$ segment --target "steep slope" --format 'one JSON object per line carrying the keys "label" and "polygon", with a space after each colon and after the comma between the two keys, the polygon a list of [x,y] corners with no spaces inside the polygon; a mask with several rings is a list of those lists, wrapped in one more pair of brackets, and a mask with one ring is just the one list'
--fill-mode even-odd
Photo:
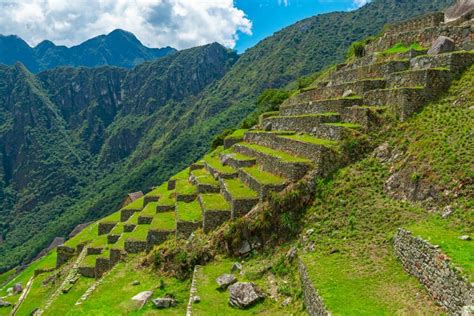
{"label": "steep slope", "polygon": [[[45,229],[50,239],[55,235],[63,235],[80,222],[95,219],[115,211],[121,199],[127,192],[148,189],[166,179],[200,157],[208,150],[212,137],[226,128],[236,126],[246,115],[254,110],[256,96],[266,88],[284,85],[300,76],[320,70],[331,63],[343,59],[345,50],[352,39],[359,39],[365,35],[379,32],[383,24],[445,6],[451,1],[375,1],[354,12],[326,14],[305,20],[279,32],[243,54],[235,64],[235,55],[217,49],[216,59],[204,59],[213,65],[216,60],[225,70],[215,67],[202,67],[199,59],[189,60],[196,65],[189,69],[179,63],[186,62],[175,55],[168,56],[173,74],[164,72],[164,76],[154,77],[161,73],[159,61],[144,65],[127,73],[122,83],[124,95],[116,93],[118,82],[122,75],[104,74],[96,78],[104,78],[103,95],[97,96],[93,81],[88,82],[94,93],[89,98],[79,97],[84,104],[75,104],[59,95],[57,91],[73,92],[77,88],[76,75],[67,75],[68,70],[59,70],[61,81],[56,79],[54,71],[38,75],[54,99],[76,109],[83,109],[75,114],[74,136],[81,147],[96,156],[90,162],[94,169],[92,177],[82,180],[80,195],[63,206],[63,216],[54,220]],[[46,239],[29,240],[23,247],[33,249],[30,258],[39,245],[46,246]],[[223,78],[206,77],[206,73],[213,69],[218,69],[214,74]],[[111,105],[110,112],[103,113],[104,108],[99,102]],[[15,251],[9,246],[6,259]],[[192,95],[182,95],[188,89]],[[340,21],[348,27],[340,28]],[[81,89],[77,95],[85,95]],[[14,259],[24,258],[25,254]]]}
{"label": "steep slope", "polygon": [[93,67],[107,65],[122,67],[127,68],[131,68],[145,61],[163,57],[177,51],[171,47],[161,48],[149,48],[144,46],[132,33],[121,30],[114,30],[110,34],[98,36],[76,46],[69,48],[62,46],[57,46],[50,41],[44,41],[32,48],[25,42],[21,39],[15,36],[0,36],[0,63],[11,65],[16,62],[20,62],[26,65],[29,70],[35,73],[60,66],[80,66]]}

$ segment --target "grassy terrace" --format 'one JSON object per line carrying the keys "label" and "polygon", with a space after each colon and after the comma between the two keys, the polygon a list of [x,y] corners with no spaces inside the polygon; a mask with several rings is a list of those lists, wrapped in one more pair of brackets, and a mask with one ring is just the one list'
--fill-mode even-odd
{"label": "grassy terrace", "polygon": [[114,235],[119,235],[123,233],[124,223],[122,222],[118,223],[117,224],[114,228],[113,228],[109,234]]}
{"label": "grassy terrace", "polygon": [[239,129],[237,130],[236,130],[231,134],[226,137],[226,139],[242,139],[247,131],[249,130],[247,129]]}
{"label": "grassy terrace", "polygon": [[252,157],[251,157],[238,153],[232,153],[231,155],[233,159],[240,161],[253,161],[256,159]]}
{"label": "grassy terrace", "polygon": [[191,172],[192,174],[200,184],[217,185],[218,185],[218,181],[214,179],[210,173],[205,169],[196,169],[198,170],[194,170]]}
{"label": "grassy terrace", "polygon": [[260,184],[265,185],[278,185],[283,184],[287,181],[283,178],[268,172],[262,170],[257,167],[249,167],[247,168],[242,168],[242,170],[251,176],[259,182]]}
{"label": "grassy terrace", "polygon": [[455,228],[449,226],[446,221],[438,217],[434,217],[429,219],[407,227],[408,230],[412,231],[414,236],[419,236],[433,244],[438,245],[442,251],[448,255],[452,259],[452,263],[456,266],[461,269],[462,273],[472,282],[474,282],[474,242],[461,240],[458,236],[465,235],[473,236],[474,230],[473,225],[466,225],[465,229],[457,227]]}
{"label": "grassy terrace", "polygon": [[[308,114],[296,115],[292,115],[291,118],[299,118],[316,117],[327,117],[336,116],[340,116],[340,113],[334,112],[324,112],[326,113],[314,114]],[[286,118],[289,116],[274,116],[276,117],[271,117],[277,119],[282,118]]]}
{"label": "grassy terrace", "polygon": [[126,238],[127,241],[127,239],[139,241],[145,241],[147,238],[148,233],[150,226],[151,225],[139,225],[132,231],[134,232],[130,232]]}
{"label": "grassy terrace", "polygon": [[107,235],[103,235],[99,236],[96,236],[94,240],[89,244],[88,243],[88,247],[95,248],[99,247],[97,248],[103,247],[107,245]]}
{"label": "grassy terrace", "polygon": [[149,203],[148,203],[142,211],[142,212],[139,213],[139,216],[152,217],[156,214],[156,208],[158,203],[156,202],[151,202]]}
{"label": "grassy terrace", "polygon": [[126,222],[128,224],[132,224],[136,225],[138,224],[138,220],[139,212],[135,212]]}
{"label": "grassy terrace", "polygon": [[189,183],[187,179],[185,180],[177,180],[176,183],[176,194],[179,195],[193,195],[197,193],[197,187],[190,183]]}
{"label": "grassy terrace", "polygon": [[[74,248],[78,245],[82,243],[94,240],[98,235],[98,222],[97,222],[90,225],[83,230],[77,235],[73,238],[66,241],[65,246],[71,247]],[[111,215],[110,215],[103,220],[100,221],[102,222],[119,222],[120,216],[120,212],[116,212]]]}
{"label": "grassy terrace", "polygon": [[167,187],[168,187],[168,183],[166,182],[154,189],[145,195],[145,197],[157,198],[159,199],[160,197],[168,192]]}
{"label": "grassy terrace", "polygon": [[172,231],[176,230],[176,219],[175,212],[163,212],[161,213],[157,213],[154,218],[150,226],[150,230]]}
{"label": "grassy terrace", "polygon": [[174,180],[184,180],[188,179],[189,175],[189,167],[181,171],[169,179]]}
{"label": "grassy terrace", "polygon": [[323,125],[339,127],[347,128],[352,129],[360,129],[362,126],[358,124],[350,123],[340,122],[336,122],[338,123],[323,123]]}
{"label": "grassy terrace", "polygon": [[160,199],[157,203],[157,206],[167,206],[174,205],[175,203],[175,190],[172,190],[168,191],[163,195],[162,195]]}
{"label": "grassy terrace", "polygon": [[96,263],[96,259],[101,255],[87,255],[80,264],[81,267],[95,267]]}
{"label": "grassy terrace", "polygon": [[202,220],[202,211],[198,201],[196,200],[194,201],[189,203],[181,202],[177,202],[176,207],[176,212],[177,220],[179,221],[194,222],[198,222]]}
{"label": "grassy terrace", "polygon": [[203,205],[204,210],[221,211],[219,210],[226,211],[230,210],[230,206],[229,204],[221,194],[200,194],[200,199]]}
{"label": "grassy terrace", "polygon": [[204,160],[211,168],[215,169],[221,173],[230,175],[235,173],[235,170],[231,167],[222,165],[222,164],[219,158],[219,153],[223,151],[221,147],[217,149],[217,150],[210,154],[205,156]]}
{"label": "grassy terrace", "polygon": [[280,136],[280,137],[294,140],[312,144],[317,145],[319,145],[332,148],[337,147],[338,143],[338,142],[326,139],[317,138],[309,135],[292,135],[288,136]]}
{"label": "grassy terrace", "polygon": [[[241,146],[246,147],[258,152],[271,156],[275,157],[279,159],[284,162],[292,162],[311,163],[311,161],[305,158],[303,158],[289,154],[285,152],[276,150],[266,147],[258,145],[246,143],[242,143],[238,145]],[[289,136],[284,136],[287,137]]]}
{"label": "grassy terrace", "polygon": [[258,198],[258,193],[254,191],[251,189],[238,179],[228,179],[223,181],[233,199],[254,199]]}
{"label": "grassy terrace", "polygon": [[136,200],[121,209],[128,210],[142,210],[144,206],[144,197],[142,197]]}

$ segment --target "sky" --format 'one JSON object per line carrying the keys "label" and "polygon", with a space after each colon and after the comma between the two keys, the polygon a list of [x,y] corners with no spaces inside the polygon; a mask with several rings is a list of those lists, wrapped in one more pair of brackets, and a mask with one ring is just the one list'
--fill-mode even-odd
{"label": "sky", "polygon": [[178,49],[183,49],[213,42],[218,42],[225,46],[242,52],[278,30],[299,20],[320,13],[352,10],[365,4],[369,0],[158,0],[0,0],[0,35],[17,35],[27,41],[31,46],[35,46],[45,39],[53,41],[57,45],[73,46],[95,36],[108,33],[118,28],[132,32],[148,47],[158,47],[171,46]]}

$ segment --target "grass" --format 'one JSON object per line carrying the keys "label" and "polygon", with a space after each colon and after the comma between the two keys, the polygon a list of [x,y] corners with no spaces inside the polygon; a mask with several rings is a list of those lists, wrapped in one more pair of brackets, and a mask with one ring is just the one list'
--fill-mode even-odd
{"label": "grass", "polygon": [[80,264],[81,267],[95,267],[96,263],[96,260],[99,255],[86,255],[84,259]]}
{"label": "grass", "polygon": [[176,213],[177,219],[178,221],[193,222],[197,222],[202,221],[202,211],[198,201],[196,200],[194,201],[189,203],[183,202],[177,202],[176,209]]}
{"label": "grass", "polygon": [[249,130],[247,129],[239,129],[237,130],[236,130],[231,134],[226,137],[226,139],[242,139],[247,131]]}
{"label": "grass", "polygon": [[461,269],[463,275],[464,275],[472,282],[474,282],[474,241],[465,241],[457,238],[462,235],[468,235],[472,237],[474,230],[473,225],[467,224],[465,228],[463,229],[456,230],[449,226],[446,221],[437,216],[433,216],[432,218],[407,227],[415,236],[419,236],[431,243],[440,246],[440,249],[451,258],[454,265]]}
{"label": "grass", "polygon": [[255,161],[255,158],[244,155],[240,153],[235,153],[235,152],[230,154],[233,159],[240,161]]}
{"label": "grass", "polygon": [[189,175],[189,167],[181,171],[169,179],[174,180],[184,180],[188,179]]}
{"label": "grass", "polygon": [[175,212],[162,212],[156,214],[150,226],[150,230],[175,231],[176,227],[176,217]]}
{"label": "grass", "polygon": [[236,200],[245,199],[254,199],[258,198],[258,193],[254,191],[247,186],[241,181],[238,179],[228,179],[224,180],[225,185],[233,199],[238,199]]}
{"label": "grass", "polygon": [[[340,114],[341,113],[333,112],[324,112],[326,113],[314,114],[295,115],[290,116],[292,117],[290,118],[299,118],[316,117],[322,117],[339,116]],[[276,119],[283,118],[287,118],[287,116],[274,116],[276,117],[271,117]]]}
{"label": "grass", "polygon": [[186,179],[187,180],[177,180],[176,183],[176,194],[179,195],[193,195],[197,194],[197,188],[196,186],[192,184]]}
{"label": "grass", "polygon": [[156,208],[158,203],[156,202],[151,202],[147,204],[142,211],[143,212],[140,212],[139,216],[151,217],[155,215],[156,213]]}
{"label": "grass", "polygon": [[240,146],[249,148],[250,149],[270,156],[275,157],[283,161],[283,162],[287,162],[291,163],[292,162],[311,163],[311,161],[305,158],[298,157],[285,152],[276,150],[266,147],[258,145],[246,143],[244,144],[240,144]]}
{"label": "grass", "polygon": [[130,239],[131,240],[142,241],[146,241],[147,240],[148,232],[150,228],[150,225],[139,225],[132,231],[134,232],[129,233],[126,239],[126,240]]}
{"label": "grass", "polygon": [[345,123],[341,122],[343,123],[324,123],[323,125],[339,127],[347,128],[352,129],[358,129],[362,128],[362,126],[358,124],[350,123]]}
{"label": "grass", "polygon": [[124,210],[142,210],[144,206],[144,197],[142,197],[138,199],[129,204],[122,208]]}
{"label": "grass", "polygon": [[138,217],[140,213],[141,212],[134,212],[130,218],[125,222],[128,224],[132,224],[137,225],[138,223]]}
{"label": "grass", "polygon": [[331,148],[336,147],[337,147],[338,143],[337,141],[334,141],[326,139],[317,138],[309,135],[291,135],[289,136],[280,136],[280,137],[299,141],[316,145],[319,145]]}
{"label": "grass", "polygon": [[223,165],[217,156],[210,154],[212,155],[206,155],[204,159],[207,164],[212,168],[216,170],[220,173],[229,175],[235,173],[235,171],[232,167]]}
{"label": "grass", "polygon": [[174,205],[175,203],[175,190],[171,190],[166,192],[170,192],[161,196],[160,200],[157,202],[157,206],[167,206]]}
{"label": "grass", "polygon": [[167,190],[168,184],[166,181],[165,183],[154,189],[145,195],[145,197],[158,198],[158,199],[163,195],[167,193],[168,189]]}
{"label": "grass", "polygon": [[88,246],[93,248],[96,247],[105,247],[107,244],[107,235],[102,235],[100,236],[96,236],[95,238]]}
{"label": "grass", "polygon": [[276,175],[262,170],[257,167],[248,167],[246,168],[242,168],[243,171],[251,176],[259,182],[260,184],[265,185],[281,185],[285,183],[286,181],[285,179],[281,177]]}
{"label": "grass", "polygon": [[119,223],[113,228],[109,234],[112,235],[119,235],[123,233],[124,224],[125,223],[121,222]]}
{"label": "grass", "polygon": [[229,204],[221,194],[215,193],[217,194],[201,194],[200,197],[203,207],[204,210],[209,211],[228,211],[230,210],[230,206]]}
{"label": "grass", "polygon": [[[98,222],[97,222],[90,225],[80,232],[79,234],[65,242],[65,246],[71,247],[74,248],[78,245],[85,242],[91,241],[98,236]],[[116,212],[103,220],[99,221],[102,222],[106,219],[109,219],[106,222],[116,222],[111,220],[110,219],[114,219],[118,216],[120,216],[120,212]],[[119,221],[118,219],[117,222]]]}
{"label": "grass", "polygon": [[216,186],[219,184],[217,180],[215,180],[213,176],[205,169],[197,169],[199,170],[194,170],[193,169],[192,174],[200,184],[214,185]]}
{"label": "grass", "polygon": [[413,43],[409,46],[406,46],[402,43],[398,43],[396,44],[390,48],[380,53],[384,56],[387,56],[401,53],[405,53],[411,50],[416,50],[420,51],[426,49],[423,47],[418,43]]}
{"label": "grass", "polygon": [[[184,315],[186,312],[186,305],[189,294],[190,280],[181,281],[161,275],[149,269],[143,268],[137,268],[141,256],[133,256],[130,261],[118,263],[118,264],[103,280],[103,281],[83,304],[75,307],[74,303],[70,304],[68,309],[65,314],[80,315],[95,315],[99,316],[114,315],[159,315],[163,313],[167,315]],[[153,298],[162,297],[168,294],[173,295],[178,302],[178,306],[166,309],[166,312],[156,310],[150,300],[140,311],[131,299],[135,295],[143,291],[153,291]],[[139,281],[140,285],[135,286],[131,284],[135,281]],[[60,303],[64,296],[61,296]]]}

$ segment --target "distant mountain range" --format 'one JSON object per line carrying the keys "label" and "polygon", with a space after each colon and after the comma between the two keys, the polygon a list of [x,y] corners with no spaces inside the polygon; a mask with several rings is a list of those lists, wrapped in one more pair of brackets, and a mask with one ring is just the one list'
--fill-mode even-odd
{"label": "distant mountain range", "polygon": [[75,46],[69,48],[65,46],[57,46],[53,42],[45,40],[35,47],[31,47],[22,39],[17,36],[13,35],[6,36],[0,35],[0,63],[10,65],[20,62],[26,66],[30,71],[35,73],[60,66],[81,66],[92,67],[108,65],[127,68],[131,68],[145,61],[151,60],[165,56],[176,51],[176,49],[170,47],[158,48],[150,48],[143,45],[132,33],[118,29],[106,35],[101,35],[88,40],[79,45]]}

